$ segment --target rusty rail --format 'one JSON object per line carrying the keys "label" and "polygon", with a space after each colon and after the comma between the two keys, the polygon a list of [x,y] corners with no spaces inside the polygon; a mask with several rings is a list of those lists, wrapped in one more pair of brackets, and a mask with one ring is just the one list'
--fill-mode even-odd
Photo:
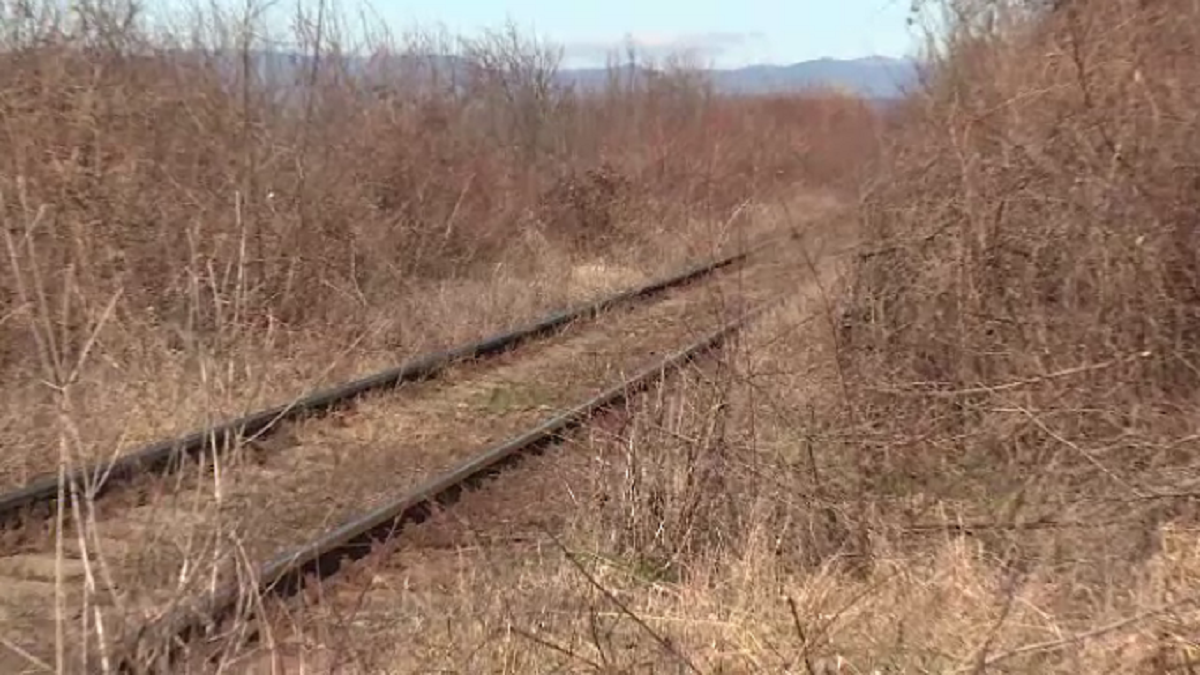
{"label": "rusty rail", "polygon": [[[103,478],[91,493],[96,497],[143,474],[176,470],[184,458],[198,456],[207,448],[226,448],[234,438],[270,434],[279,422],[325,411],[348,402],[366,393],[398,385],[433,378],[453,363],[469,359],[491,356],[507,351],[526,340],[549,333],[579,319],[590,318],[609,308],[648,297],[689,282],[741,261],[767,244],[761,244],[746,251],[695,266],[675,275],[580,306],[555,312],[534,323],[451,349],[424,355],[397,367],[307,395],[293,402],[262,410],[197,431],[178,438],[163,440],[123,454],[114,460],[77,469],[66,476],[67,485],[86,485],[89,479]],[[16,490],[0,495],[0,528],[21,518],[21,514],[33,507],[55,508],[59,492],[59,476],[45,475]]]}
{"label": "rusty rail", "polygon": [[565,433],[579,427],[599,411],[619,403],[666,372],[680,367],[701,354],[718,347],[756,317],[777,304],[779,300],[768,302],[732,321],[572,409],[506,441],[486,449],[450,471],[428,481],[369,512],[349,520],[313,540],[275,558],[258,568],[250,585],[228,585],[199,603],[188,605],[156,624],[143,626],[126,645],[117,662],[122,670],[133,672],[161,659],[169,672],[171,653],[155,653],[155,646],[171,645],[168,650],[214,632],[214,628],[241,612],[254,592],[288,597],[301,589],[308,580],[320,580],[336,574],[344,564],[367,556],[375,546],[398,535],[405,525],[419,523],[429,517],[435,505],[445,506],[454,503],[463,492],[528,453],[560,440]]}

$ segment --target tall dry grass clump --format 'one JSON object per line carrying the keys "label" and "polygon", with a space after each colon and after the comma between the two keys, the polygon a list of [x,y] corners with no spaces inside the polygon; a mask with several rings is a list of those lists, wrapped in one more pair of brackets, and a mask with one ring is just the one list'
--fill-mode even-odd
{"label": "tall dry grass clump", "polygon": [[1200,9],[1192,2],[947,2],[945,40],[935,47],[927,86],[902,110],[885,168],[867,191],[862,210],[864,247],[845,309],[844,362],[858,380],[865,417],[880,430],[900,431],[913,442],[896,451],[915,476],[950,463],[958,471],[1037,468],[1142,495],[1173,489],[1168,475],[1195,460],[1187,440],[1194,430],[1195,394],[1200,378],[1200,267],[1197,216],[1200,212],[1199,75],[1190,58],[1200,44]]}

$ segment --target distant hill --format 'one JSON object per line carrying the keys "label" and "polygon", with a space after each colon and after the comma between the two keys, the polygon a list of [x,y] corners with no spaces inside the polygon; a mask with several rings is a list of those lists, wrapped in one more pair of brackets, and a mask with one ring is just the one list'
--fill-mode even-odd
{"label": "distant hill", "polygon": [[[732,94],[753,94],[793,92],[818,86],[844,89],[872,100],[886,100],[898,98],[916,82],[916,61],[873,56],[856,59],[842,60],[826,58],[787,65],[756,65],[730,69],[715,69],[707,71],[717,91]],[[273,71],[274,75],[297,76],[309,59],[305,56],[282,52],[258,52],[256,59],[261,73]],[[565,84],[572,84],[582,90],[593,89],[604,85],[609,75],[605,68],[562,68],[558,79]],[[398,63],[425,73],[432,62],[444,73],[455,72],[461,75],[466,72],[465,62],[458,56],[434,56],[427,58],[401,57]],[[351,64],[352,71],[365,67],[368,60],[358,59]]]}
{"label": "distant hill", "polygon": [[[819,86],[841,88],[870,99],[896,99],[916,82],[916,62],[909,60],[880,57],[867,57],[848,60],[822,59],[786,65],[756,65],[732,69],[715,69],[708,71],[715,87],[719,92],[735,94],[754,94],[792,92]],[[600,87],[605,81],[608,73],[602,68],[563,69],[559,76],[566,82],[571,82],[582,88]]]}
{"label": "distant hill", "polygon": [[850,60],[822,59],[783,66],[761,65],[713,73],[718,87],[723,91],[743,93],[760,93],[792,90],[820,85],[844,88],[868,98],[886,99],[899,97],[916,83],[916,62],[882,57],[868,57]]}

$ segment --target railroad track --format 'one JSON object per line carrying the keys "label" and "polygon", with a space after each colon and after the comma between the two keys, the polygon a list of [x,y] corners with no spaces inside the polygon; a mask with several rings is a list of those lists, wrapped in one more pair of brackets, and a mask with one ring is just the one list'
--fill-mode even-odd
{"label": "railroad track", "polygon": [[[259,592],[290,593],[308,576],[335,573],[343,560],[360,557],[407,522],[421,519],[432,503],[445,501],[524,451],[542,446],[665,371],[722,342],[745,322],[744,308],[766,299],[781,268],[780,260],[747,261],[744,253],[475,344],[427,357],[403,367],[121,457],[107,484],[85,503],[71,502],[80,525],[56,531],[51,517],[60,494],[58,481],[41,481],[0,499],[0,516],[8,530],[0,561],[0,625],[6,626],[0,648],[0,667],[5,673],[54,668],[67,657],[79,664],[81,654],[114,656],[117,661],[86,661],[94,669],[169,667],[178,646],[208,635],[249,610],[245,603]],[[620,305],[622,309],[588,330],[560,333],[526,354],[511,350],[520,343]],[[264,452],[247,452],[238,439],[270,431],[288,441]],[[218,446],[229,450],[222,460],[208,460]],[[386,396],[362,396],[404,383]],[[462,360],[491,355],[486,362],[463,365]],[[341,406],[342,415],[311,417]],[[654,354],[688,344],[664,358]],[[628,303],[654,295],[655,303]],[[138,490],[113,490],[120,483]]]}
{"label": "railroad track", "polygon": [[[204,452],[206,448],[224,448],[234,439],[270,434],[281,423],[308,415],[325,412],[365,394],[406,383],[432,378],[456,362],[498,355],[528,340],[546,335],[575,321],[592,318],[609,309],[640,300],[649,299],[665,291],[682,286],[742,261],[757,248],[695,266],[675,275],[574,308],[555,312],[533,323],[455,348],[425,355],[400,366],[302,397],[298,400],[256,412],[176,438],[167,439],[123,454],[114,461],[75,470],[67,477],[67,482],[77,485],[89,484],[95,476],[104,476],[104,481],[93,488],[93,496],[101,496],[104,492],[148,472],[177,469],[182,461]],[[0,527],[27,516],[30,509],[42,507],[42,516],[55,507],[61,482],[57,475],[46,475],[33,480],[23,487],[0,494]]]}

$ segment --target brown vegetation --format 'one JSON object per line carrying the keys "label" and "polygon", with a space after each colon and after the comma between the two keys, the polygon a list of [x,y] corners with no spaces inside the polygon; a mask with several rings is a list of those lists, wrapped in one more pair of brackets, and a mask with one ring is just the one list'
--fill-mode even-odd
{"label": "brown vegetation", "polygon": [[1030,12],[962,2],[927,92],[911,101],[882,175],[868,190],[863,211],[864,248],[845,308],[843,363],[856,386],[854,403],[862,421],[884,437],[899,433],[912,441],[865,458],[875,485],[892,482],[907,492],[917,485],[942,499],[1020,499],[1005,519],[1103,521],[1137,512],[1151,529],[1182,515],[1197,467],[1193,440],[1200,310],[1197,226],[1200,154],[1192,137],[1200,127],[1200,75],[1182,57],[1200,44],[1194,4],[1114,2],[1057,3],[1055,7]]}
{"label": "brown vegetation", "polygon": [[[555,81],[555,51],[509,30],[463,40],[416,35],[397,42],[374,34],[352,44],[345,19],[322,3],[296,10],[294,34],[283,36],[304,58],[292,69],[259,65],[281,16],[250,13],[251,19],[209,11],[185,17],[188,29],[160,32],[122,3],[113,1],[59,15],[53,4],[12,6],[0,59],[0,213],[5,223],[6,263],[0,270],[0,367],[7,384],[0,436],[6,450],[0,468],[10,485],[52,467],[57,458],[54,414],[64,404],[83,436],[71,442],[86,456],[173,433],[215,417],[286,399],[314,386],[509,325],[612,285],[573,281],[572,267],[589,262],[634,270],[642,278],[663,273],[760,232],[754,214],[798,191],[847,185],[853,162],[833,139],[854,136],[859,153],[872,150],[871,113],[857,100],[830,95],[774,100],[734,100],[716,95],[687,67],[666,68],[638,78],[615,66],[608,86],[597,92],[573,91]],[[71,383],[69,403],[44,386]]]}
{"label": "brown vegetation", "polygon": [[[894,128],[879,176],[865,186],[860,253],[841,309],[838,353],[856,429],[856,489],[895,525],[936,519],[981,545],[980,560],[1007,581],[993,592],[1002,611],[988,640],[976,646],[977,672],[1006,650],[1005,667],[1023,672],[1164,672],[1183,650],[1195,657],[1195,630],[1194,560],[1189,559],[1198,524],[1195,500],[1200,471],[1195,433],[1200,273],[1198,249],[1200,74],[1187,59],[1200,47],[1200,15],[1194,2],[949,2],[940,7],[948,29],[934,46],[928,85],[908,101]],[[1016,601],[1035,604],[1068,635],[1017,638]]]}
{"label": "brown vegetation", "polygon": [[[397,623],[388,634],[407,646],[388,664],[406,673],[430,664],[457,670],[506,665],[527,672],[589,672],[992,673],[1191,673],[1200,668],[1200,584],[1197,437],[1197,185],[1200,73],[1189,60],[1200,47],[1200,18],[1195,3],[1181,1],[999,2],[964,0],[927,4],[942,22],[924,86],[888,121],[888,149],[862,191],[859,246],[843,277],[800,289],[793,305],[763,322],[724,363],[672,385],[671,394],[647,398],[615,431],[606,427],[544,469],[568,487],[545,494],[508,539],[512,522],[458,521],[448,513],[461,563],[386,596],[424,625],[448,626],[445,631],[416,631]],[[417,539],[401,560],[442,559],[445,541]]]}
{"label": "brown vegetation", "polygon": [[[376,579],[395,582],[383,604],[386,633],[336,633],[364,617],[335,615],[305,637],[306,647],[339,650],[341,671],[456,669],[461,671],[718,672],[1192,672],[1197,662],[1197,358],[1200,77],[1190,61],[1200,46],[1200,13],[1186,0],[1062,2],[951,0],[925,8],[942,19],[925,84],[887,122],[887,149],[862,184],[857,248],[846,269],[815,241],[843,242],[843,212],[804,222],[811,282],[718,362],[637,403],[630,414],[540,467],[527,501],[496,485],[504,509],[524,507],[532,523],[506,543],[485,537],[523,521],[486,507],[448,542],[419,539]],[[853,188],[878,136],[860,104],[839,97],[731,100],[710,93],[685,70],[637,81],[616,70],[607,90],[588,96],[552,85],[549,54],[507,32],[464,46],[470,76],[448,91],[417,77],[434,67],[423,44],[363,79],[333,49],[284,106],[269,83],[219,76],[212,57],[133,47],[54,45],[9,52],[26,66],[5,71],[4,204],[11,263],[0,282],[7,367],[32,392],[35,375],[22,362],[39,344],[49,363],[37,377],[63,379],[51,356],[91,348],[93,380],[153,392],[141,362],[208,382],[203,401],[158,413],[159,427],[175,427],[247,398],[242,385],[270,370],[286,392],[315,374],[294,362],[373,341],[374,357],[464,334],[462,311],[485,314],[470,331],[537,307],[521,285],[554,289],[585,258],[650,271],[771,218],[800,218],[791,200],[815,187]],[[190,360],[168,358],[167,321],[182,327]],[[58,397],[61,419],[76,419],[79,398]],[[21,422],[8,426],[27,448],[38,436]],[[499,284],[487,311],[468,297]],[[453,281],[467,290],[431,301]],[[436,326],[416,330],[395,315]],[[425,578],[411,567],[435,560]]]}

